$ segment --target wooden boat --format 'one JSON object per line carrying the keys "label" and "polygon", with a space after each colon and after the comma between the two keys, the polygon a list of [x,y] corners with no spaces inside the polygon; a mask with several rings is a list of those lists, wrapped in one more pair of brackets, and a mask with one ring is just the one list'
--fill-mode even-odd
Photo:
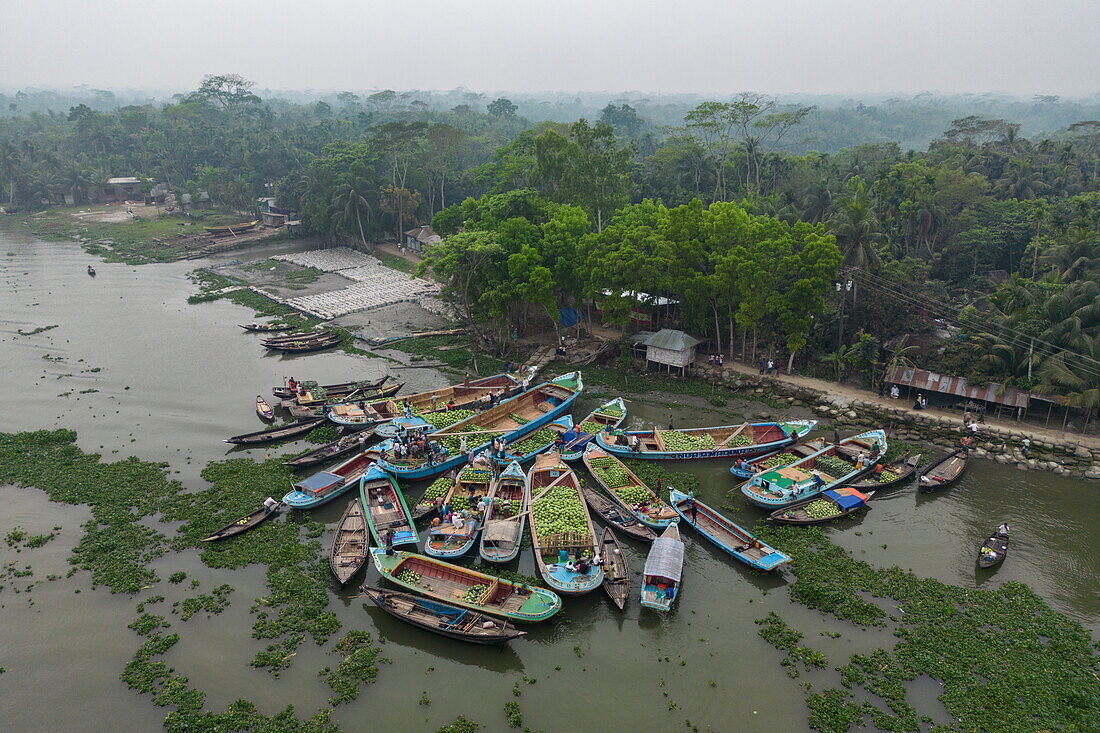
{"label": "wooden boat", "polygon": [[501,373],[453,386],[402,396],[401,400],[389,400],[375,399],[367,402],[358,413],[348,415],[336,411],[329,415],[329,419],[338,425],[353,426],[387,421],[405,415],[403,404],[408,403],[413,415],[426,416],[446,410],[449,403],[453,403],[454,409],[488,407],[484,400],[488,394],[501,392],[507,396],[517,388],[517,380],[509,374]]}
{"label": "wooden boat", "polygon": [[375,463],[379,455],[377,450],[367,450],[347,460],[328,471],[321,471],[293,484],[292,490],[283,497],[283,502],[295,509],[312,509],[327,503],[351,490]]}
{"label": "wooden boat", "polygon": [[368,430],[343,436],[314,450],[308,452],[286,461],[284,461],[284,465],[297,469],[313,466],[336,459],[357,450],[361,451],[366,449],[365,443],[372,437],[373,431]]}
{"label": "wooden boat", "polygon": [[979,552],[977,563],[980,568],[990,568],[1000,564],[1005,558],[1007,554],[1009,542],[1009,536],[998,531],[992,534],[983,544]]}
{"label": "wooden boat", "polygon": [[639,521],[634,514],[621,508],[620,504],[606,497],[603,493],[588,487],[582,487],[581,492],[591,511],[596,513],[606,522],[620,531],[637,540],[651,543],[657,536],[651,528]]}
{"label": "wooden boat", "polygon": [[818,524],[847,516],[862,509],[870,509],[868,502],[875,492],[864,493],[852,487],[843,487],[824,491],[816,497],[798,502],[776,511],[769,515],[770,520],[778,523],[802,525]]}
{"label": "wooden boat", "polygon": [[265,348],[274,351],[279,351],[289,353],[304,353],[326,349],[338,345],[341,341],[342,337],[338,335],[333,336],[301,341],[286,342],[275,344],[264,344]]}
{"label": "wooden boat", "polygon": [[[642,431],[630,431],[612,436],[607,433],[597,434],[595,441],[604,451],[623,458],[638,458],[648,460],[668,460],[711,459],[731,457],[750,457],[774,451],[797,442],[812,430],[818,421],[806,421],[771,422],[665,431],[657,429]],[[668,444],[686,442],[694,443],[693,447],[683,449]],[[637,437],[637,450],[630,447]]]}
{"label": "wooden boat", "polygon": [[618,459],[595,444],[590,443],[583,456],[584,464],[596,481],[619,506],[624,511],[633,515],[644,524],[655,529],[662,529],[678,520],[676,513],[661,497]]}
{"label": "wooden boat", "polygon": [[223,442],[244,445],[268,443],[298,436],[310,431],[324,422],[324,418],[308,418],[283,426],[272,429],[243,434],[224,439]]}
{"label": "wooden boat", "polygon": [[[790,556],[769,546],[731,520],[699,500],[674,490],[670,497],[673,506],[684,521],[689,524],[708,540],[733,557],[757,569],[768,571],[773,570],[791,561]],[[695,511],[691,511],[693,502]]]}
{"label": "wooden boat", "polygon": [[729,472],[740,479],[748,479],[761,472],[793,463],[802,458],[807,457],[821,450],[827,445],[824,439],[816,438],[805,443],[799,443],[764,455],[754,459],[744,459],[731,466]]}
{"label": "wooden boat", "polygon": [[490,615],[528,623],[547,620],[562,608],[562,599],[552,591],[506,580],[434,558],[398,550],[387,556],[384,548],[372,548],[371,557],[377,570],[390,581],[423,595]]}
{"label": "wooden boat", "polygon": [[260,418],[269,420],[274,419],[274,411],[262,396],[256,396],[256,412]]}
{"label": "wooden boat", "polygon": [[339,523],[331,548],[329,556],[331,569],[341,585],[346,584],[366,563],[368,547],[367,530],[364,513],[358,498],[354,498],[348,505]]}
{"label": "wooden boat", "polygon": [[526,632],[517,630],[511,623],[491,616],[471,611],[463,607],[421,597],[414,594],[395,591],[364,585],[360,589],[377,606],[394,617],[404,622],[442,636],[462,641],[485,645],[503,644],[513,639],[525,636]]}
{"label": "wooden boat", "polygon": [[265,345],[270,344],[277,344],[296,341],[314,339],[333,335],[332,332],[322,329],[317,330],[300,332],[278,336],[269,337],[261,340],[261,343]]}
{"label": "wooden boat", "polygon": [[[332,407],[330,398],[318,398],[317,400],[305,405],[298,404],[296,400],[284,400],[283,404],[292,416],[325,417]],[[404,383],[400,383],[378,388],[362,394],[365,399],[371,399],[383,396],[391,396],[397,393],[404,387]],[[359,424],[353,429],[362,429],[370,424]],[[337,402],[342,398],[336,398]]]}
{"label": "wooden boat", "polygon": [[630,576],[628,564],[612,528],[604,527],[601,538],[601,554],[604,564],[604,579],[602,583],[602,587],[612,601],[620,610],[624,610],[630,591]]}
{"label": "wooden boat", "polygon": [[204,542],[218,541],[241,534],[257,526],[268,519],[276,515],[283,506],[280,501],[279,505],[270,510],[263,506],[214,532],[200,541]]}
{"label": "wooden boat", "polygon": [[585,448],[595,437],[596,433],[617,428],[625,421],[627,413],[625,401],[619,396],[599,406],[582,419],[573,434],[568,433],[564,434],[565,443],[561,451],[563,460],[568,462],[581,459]]}
{"label": "wooden boat", "polygon": [[[466,463],[470,452],[476,453],[488,447],[493,437],[503,437],[506,441],[527,435],[569,412],[577,396],[583,389],[580,372],[572,372],[532,388],[515,397],[507,399],[489,409],[429,434],[432,440],[442,445],[446,453],[442,460],[432,461],[425,457],[398,459],[393,455],[390,443],[382,443],[386,447],[380,466],[389,473],[407,480],[429,478]],[[465,435],[467,439],[467,451],[461,451],[461,439]]]}
{"label": "wooden boat", "polygon": [[[295,403],[303,407],[326,405],[330,408],[337,406],[343,402],[356,405],[360,402],[392,397],[405,386],[403,382],[384,386],[380,386],[368,389],[363,389],[336,396],[330,395],[321,388],[306,390],[304,394],[294,398]],[[361,429],[363,424],[353,425]]]}
{"label": "wooden boat", "polygon": [[[922,454],[918,454],[911,456],[904,456],[883,466],[883,474],[887,480],[882,480],[875,474],[874,469],[856,481],[848,482],[845,486],[862,491],[878,491],[889,487],[893,487],[911,480],[919,465]],[[885,474],[892,474],[892,478]]]}
{"label": "wooden boat", "polygon": [[375,464],[361,478],[359,484],[360,500],[367,513],[367,523],[375,543],[385,550],[387,544],[386,539],[392,532],[392,538],[388,543],[391,547],[409,544],[414,545],[419,544],[419,536],[403,496],[395,481]]}
{"label": "wooden boat", "polygon": [[502,452],[495,454],[493,459],[501,466],[509,465],[513,462],[527,464],[534,460],[535,456],[548,451],[564,440],[564,436],[575,431],[572,415],[563,415],[534,433],[519,437],[505,442]]}
{"label": "wooden boat", "polygon": [[643,606],[660,611],[668,611],[677,596],[680,588],[684,555],[684,547],[676,524],[670,524],[653,543],[645,563],[640,598]]}
{"label": "wooden boat", "polygon": [[937,462],[920,470],[918,484],[921,490],[926,492],[940,489],[957,481],[965,470],[968,458],[968,452],[963,449],[958,449]]}
{"label": "wooden boat", "polygon": [[482,527],[484,511],[479,511],[478,504],[482,497],[489,496],[493,475],[487,460],[479,457],[475,462],[460,470],[453,484],[444,499],[444,504],[450,507],[452,511],[465,511],[469,516],[458,527],[453,523],[439,525],[431,529],[424,545],[425,555],[448,559],[463,556],[472,548]]}
{"label": "wooden boat", "polygon": [[207,233],[215,235],[234,235],[249,231],[259,225],[260,220],[255,220],[238,224],[223,226],[208,226],[204,228]]}
{"label": "wooden boat", "polygon": [[503,470],[490,486],[489,495],[491,502],[482,521],[484,526],[479,546],[479,555],[483,560],[493,563],[504,563],[515,559],[520,551],[528,513],[530,496],[528,492],[525,473],[518,463],[512,463]]}
{"label": "wooden boat", "polygon": [[91,265],[87,265],[87,274],[92,277],[96,277],[96,271]]}
{"label": "wooden boat", "polygon": [[[328,396],[333,397],[345,395],[355,391],[367,391],[378,388],[392,377],[386,375],[376,380],[370,381],[356,381],[326,385],[320,385],[314,381],[302,381],[302,385],[307,391],[320,387]],[[272,388],[272,395],[281,398],[297,398],[297,391],[285,386]]]}
{"label": "wooden boat", "polygon": [[274,323],[267,323],[263,324],[253,323],[251,324],[238,324],[241,328],[251,332],[269,333],[287,331],[295,327],[293,325]]}
{"label": "wooden boat", "polygon": [[[579,479],[556,452],[538,455],[527,477],[527,491],[530,497],[531,514],[530,529],[537,570],[549,586],[559,593],[578,595],[590,592],[602,584],[604,573],[600,566],[587,566],[583,571],[570,569],[573,563],[567,559],[571,556],[583,567],[597,552],[598,540],[587,506],[581,495]],[[551,532],[548,524],[552,518],[539,512],[541,505],[562,501],[572,502],[583,517],[585,530],[581,532]],[[540,500],[548,503],[540,505]]]}
{"label": "wooden boat", "polygon": [[754,504],[772,510],[815,497],[824,490],[844,486],[871,469],[887,450],[887,440],[883,430],[871,430],[842,440],[838,445],[829,445],[809,456],[782,467],[769,469],[755,475],[740,487],[741,492]]}

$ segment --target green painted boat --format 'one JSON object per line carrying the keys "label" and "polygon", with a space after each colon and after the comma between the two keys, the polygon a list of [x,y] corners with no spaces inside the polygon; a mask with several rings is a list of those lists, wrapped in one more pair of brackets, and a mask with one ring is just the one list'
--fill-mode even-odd
{"label": "green painted boat", "polygon": [[374,463],[360,479],[359,488],[360,499],[367,512],[367,522],[371,535],[378,546],[386,546],[386,532],[393,531],[391,545],[396,546],[404,544],[416,545],[419,541],[418,533],[403,495],[393,478],[384,472]]}
{"label": "green painted boat", "polygon": [[[396,584],[428,597],[481,612],[516,621],[529,623],[547,620],[561,610],[562,600],[557,594],[549,590],[515,583],[434,558],[404,551],[394,551],[392,555],[386,554],[385,548],[373,548],[370,553],[376,569],[385,577]],[[478,596],[476,600],[470,600],[474,595]],[[471,593],[477,587],[477,593]]]}

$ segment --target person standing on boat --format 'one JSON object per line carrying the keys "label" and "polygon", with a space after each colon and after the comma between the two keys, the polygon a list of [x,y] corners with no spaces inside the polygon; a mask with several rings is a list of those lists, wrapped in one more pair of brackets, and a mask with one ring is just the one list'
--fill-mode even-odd
{"label": "person standing on boat", "polygon": [[394,531],[391,529],[387,529],[384,535],[385,554],[388,556],[394,556],[394,547],[393,543],[394,537]]}
{"label": "person standing on boat", "polygon": [[287,383],[288,388],[292,392],[296,392],[297,382],[292,376]]}
{"label": "person standing on boat", "polygon": [[690,490],[686,503],[691,516],[691,521],[694,525],[697,520],[697,504],[695,500],[693,491]]}
{"label": "person standing on boat", "polygon": [[271,513],[279,506],[280,502],[269,496],[264,500],[263,505],[265,509],[266,513]]}
{"label": "person standing on boat", "polygon": [[1009,533],[1010,529],[1007,523],[1002,522],[999,526],[997,530],[998,535],[1007,537]]}
{"label": "person standing on boat", "polygon": [[839,428],[834,425],[833,436],[833,445],[839,445],[841,440],[840,435]]}

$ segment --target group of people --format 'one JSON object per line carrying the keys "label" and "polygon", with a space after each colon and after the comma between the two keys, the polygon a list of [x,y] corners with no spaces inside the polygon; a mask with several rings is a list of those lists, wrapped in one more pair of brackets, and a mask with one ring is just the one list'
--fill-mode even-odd
{"label": "group of people", "polygon": [[917,410],[922,410],[927,409],[928,401],[922,393],[918,393],[914,400],[914,404],[912,409]]}
{"label": "group of people", "polygon": [[590,559],[586,556],[582,556],[575,560],[568,560],[564,566],[567,571],[577,573],[581,575],[586,575],[603,566],[603,561],[598,552]]}
{"label": "group of people", "polygon": [[758,362],[759,375],[773,375],[778,371],[774,359],[770,358],[761,358]]}
{"label": "group of people", "polygon": [[440,442],[430,439],[420,430],[407,430],[399,426],[397,434],[392,440],[390,449],[395,460],[427,458],[429,465],[444,460],[448,454],[447,449]]}
{"label": "group of people", "polygon": [[724,359],[723,354],[718,353],[708,355],[708,364],[715,365],[720,367],[724,365]]}

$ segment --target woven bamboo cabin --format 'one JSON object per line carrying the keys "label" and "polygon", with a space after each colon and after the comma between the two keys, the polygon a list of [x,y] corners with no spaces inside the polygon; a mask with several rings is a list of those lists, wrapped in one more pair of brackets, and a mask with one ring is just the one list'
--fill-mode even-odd
{"label": "woven bamboo cabin", "polygon": [[686,375],[686,370],[694,364],[696,347],[701,341],[681,331],[672,329],[662,329],[647,338],[643,343],[646,347],[646,356],[647,368],[650,362],[665,366],[670,373],[675,368],[680,370],[682,376]]}

